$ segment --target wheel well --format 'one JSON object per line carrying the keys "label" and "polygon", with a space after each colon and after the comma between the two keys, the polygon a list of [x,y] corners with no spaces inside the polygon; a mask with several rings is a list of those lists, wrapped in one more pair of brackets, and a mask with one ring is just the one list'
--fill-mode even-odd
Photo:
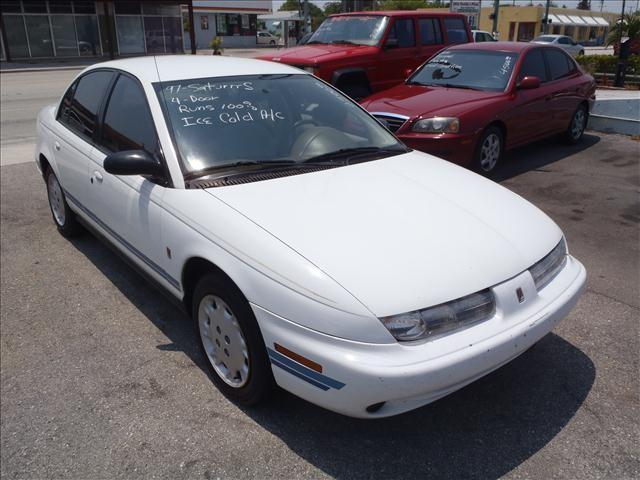
{"label": "wheel well", "polygon": [[183,268],[182,275],[182,283],[184,294],[183,303],[188,314],[191,317],[193,295],[197,284],[200,278],[204,275],[210,273],[223,278],[232,285],[237,288],[234,282],[221,269],[211,262],[201,257],[191,257],[186,263]]}
{"label": "wheel well", "polygon": [[371,89],[369,80],[365,72],[361,70],[356,70],[352,71],[339,73],[335,76],[333,83],[337,88],[344,88],[345,85],[349,85],[360,84],[364,86],[370,93]]}
{"label": "wheel well", "polygon": [[493,126],[494,126],[501,130],[501,132],[503,136],[503,141],[506,146],[507,133],[507,129],[506,126],[502,121],[498,120],[496,120],[488,125],[486,128]]}
{"label": "wheel well", "polygon": [[41,170],[43,177],[46,173],[47,169],[51,168],[49,162],[46,157],[42,154],[40,154],[38,159],[41,169]]}

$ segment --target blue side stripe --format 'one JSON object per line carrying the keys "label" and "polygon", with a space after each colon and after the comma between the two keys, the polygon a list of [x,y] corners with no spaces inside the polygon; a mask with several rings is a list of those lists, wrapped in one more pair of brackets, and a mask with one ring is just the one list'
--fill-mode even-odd
{"label": "blue side stripe", "polygon": [[345,386],[345,384],[320,373],[317,372],[294,361],[274,350],[270,348],[268,348],[269,355],[272,361],[277,361],[302,374],[316,381],[339,390],[340,389]]}
{"label": "blue side stripe", "polygon": [[329,387],[314,380],[294,370],[272,358],[271,359],[271,363],[275,365],[293,375],[325,391],[329,390]]}
{"label": "blue side stripe", "polygon": [[173,286],[177,289],[180,289],[180,285],[178,281],[172,277],[161,267],[155,263],[132,245],[126,240],[102,221],[92,212],[79,202],[76,198],[71,195],[68,191],[64,190],[65,196],[81,209],[85,213],[120,243],[157,273],[168,281]]}

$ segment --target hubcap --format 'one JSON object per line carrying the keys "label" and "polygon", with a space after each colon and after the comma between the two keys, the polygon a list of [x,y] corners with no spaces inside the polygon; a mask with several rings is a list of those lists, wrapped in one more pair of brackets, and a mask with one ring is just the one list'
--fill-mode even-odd
{"label": "hubcap", "polygon": [[575,114],[572,123],[571,130],[572,138],[577,139],[581,136],[585,126],[586,115],[583,109],[579,109]]}
{"label": "hubcap", "polygon": [[55,175],[51,174],[48,179],[48,196],[52,212],[55,220],[59,226],[63,226],[65,222],[65,216],[64,199],[61,187]]}
{"label": "hubcap", "polygon": [[490,172],[496,165],[500,157],[500,150],[501,148],[500,139],[497,134],[492,133],[486,137],[481,148],[481,154],[480,165],[483,171]]}
{"label": "hubcap", "polygon": [[207,295],[201,300],[198,310],[198,320],[201,339],[209,361],[220,378],[231,387],[240,388],[246,384],[249,376],[249,356],[244,336],[235,316],[226,303],[220,298],[214,295]]}

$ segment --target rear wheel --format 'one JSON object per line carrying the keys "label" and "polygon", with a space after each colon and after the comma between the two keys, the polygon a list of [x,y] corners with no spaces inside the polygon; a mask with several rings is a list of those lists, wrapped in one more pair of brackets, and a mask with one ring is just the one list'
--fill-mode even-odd
{"label": "rear wheel", "polygon": [[82,229],[74,214],[69,207],[65,197],[64,192],[53,170],[49,167],[46,171],[45,176],[49,204],[53,219],[59,232],[66,237],[70,237],[75,236],[80,233]]}
{"label": "rear wheel", "polygon": [[198,283],[194,293],[192,311],[201,350],[207,361],[214,383],[225,396],[241,404],[248,405],[259,403],[269,397],[275,384],[265,346],[255,317],[247,301],[238,289],[229,281],[212,274],[206,274]]}
{"label": "rear wheel", "polygon": [[581,139],[584,133],[587,124],[588,118],[588,113],[587,109],[584,105],[580,105],[574,113],[570,124],[568,129],[565,133],[565,138],[569,144],[577,144]]}
{"label": "rear wheel", "polygon": [[503,155],[504,137],[502,131],[498,128],[494,126],[490,126],[485,130],[478,143],[476,149],[472,166],[474,171],[480,174],[487,176],[491,174],[501,160]]}

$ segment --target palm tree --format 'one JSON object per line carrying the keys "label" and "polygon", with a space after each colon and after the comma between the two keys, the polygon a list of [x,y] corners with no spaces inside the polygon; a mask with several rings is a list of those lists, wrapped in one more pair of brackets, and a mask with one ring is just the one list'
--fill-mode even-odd
{"label": "palm tree", "polygon": [[623,16],[622,29],[619,28],[619,24],[612,27],[607,39],[607,45],[619,44],[621,40],[621,32],[623,37],[627,37],[631,39],[640,38],[640,11],[637,11],[630,14],[626,14]]}

